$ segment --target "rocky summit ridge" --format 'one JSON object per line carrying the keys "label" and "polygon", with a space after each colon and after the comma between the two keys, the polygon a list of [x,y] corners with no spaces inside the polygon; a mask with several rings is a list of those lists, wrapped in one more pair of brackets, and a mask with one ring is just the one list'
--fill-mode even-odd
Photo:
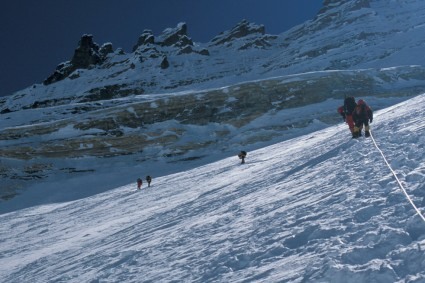
{"label": "rocky summit ridge", "polygon": [[[3,198],[14,196],[16,189],[28,187],[28,182],[47,179],[56,174],[63,174],[65,179],[76,174],[94,173],[98,168],[84,163],[91,158],[108,158],[109,162],[124,160],[131,166],[136,162],[163,160],[170,163],[204,159],[205,152],[216,152],[225,156],[240,148],[251,148],[290,138],[294,129],[309,126],[312,130],[339,122],[334,108],[345,95],[380,97],[410,97],[425,91],[425,57],[421,56],[425,40],[421,35],[425,26],[425,9],[419,0],[398,1],[384,0],[326,1],[315,18],[278,35],[267,34],[264,26],[243,20],[227,31],[222,32],[207,43],[194,42],[185,23],[167,29],[157,36],[149,30],[142,31],[130,54],[121,49],[114,50],[112,43],[96,44],[93,35],[83,35],[71,59],[58,65],[55,71],[41,84],[36,84],[0,100],[0,114],[2,126],[0,130],[0,176],[6,189]],[[301,119],[292,119],[290,113],[313,104],[321,107],[320,111],[308,113]],[[336,101],[331,109],[321,103],[332,99]],[[64,168],[63,159],[68,163]]]}

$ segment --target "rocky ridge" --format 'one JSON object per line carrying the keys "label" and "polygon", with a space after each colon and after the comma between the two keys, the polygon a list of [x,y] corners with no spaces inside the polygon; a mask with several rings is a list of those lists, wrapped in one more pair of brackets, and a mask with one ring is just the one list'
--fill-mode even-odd
{"label": "rocky ridge", "polygon": [[228,31],[223,32],[206,43],[196,43],[190,38],[186,23],[179,23],[176,27],[164,30],[162,34],[155,36],[150,30],[144,30],[137,41],[131,53],[126,53],[120,49],[114,51],[110,42],[100,47],[89,34],[83,36],[71,60],[60,64],[55,72],[45,81],[45,85],[34,85],[0,101],[0,113],[23,109],[54,106],[75,102],[97,101],[143,94],[167,93],[225,85],[256,79],[321,70],[336,70],[390,67],[398,65],[420,65],[425,64],[420,47],[425,41],[417,35],[425,24],[422,17],[409,17],[413,6],[417,15],[425,14],[425,9],[414,0],[403,3],[386,0],[357,0],[355,1],[325,1],[324,6],[314,19],[279,35],[266,34],[265,27],[244,20]]}

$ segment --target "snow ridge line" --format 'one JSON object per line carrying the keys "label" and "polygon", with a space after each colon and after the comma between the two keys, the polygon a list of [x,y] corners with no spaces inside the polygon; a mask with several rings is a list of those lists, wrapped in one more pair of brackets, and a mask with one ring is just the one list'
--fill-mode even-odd
{"label": "snow ridge line", "polygon": [[413,201],[410,197],[397,176],[395,172],[391,167],[384,154],[377,144],[371,132],[370,131],[370,136],[375,146],[382,156],[385,162],[395,178],[406,197],[416,211],[417,213],[422,219],[425,223],[425,218],[422,214],[421,212],[416,206]]}

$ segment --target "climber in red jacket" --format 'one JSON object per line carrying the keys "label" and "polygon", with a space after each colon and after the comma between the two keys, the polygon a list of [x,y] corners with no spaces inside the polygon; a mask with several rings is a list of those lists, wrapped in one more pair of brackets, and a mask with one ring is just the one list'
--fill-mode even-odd
{"label": "climber in red jacket", "polygon": [[352,114],[354,110],[357,105],[353,96],[349,96],[351,97],[346,97],[344,100],[344,105],[339,107],[337,111],[342,116],[344,121],[348,124],[350,132],[351,132],[354,138],[354,123],[353,119]]}

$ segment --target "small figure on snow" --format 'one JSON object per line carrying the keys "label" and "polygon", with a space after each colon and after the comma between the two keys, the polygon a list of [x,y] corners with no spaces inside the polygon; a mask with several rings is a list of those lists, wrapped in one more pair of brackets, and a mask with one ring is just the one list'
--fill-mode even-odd
{"label": "small figure on snow", "polygon": [[137,189],[140,190],[142,185],[142,180],[143,179],[139,178],[137,180]]}
{"label": "small figure on snow", "polygon": [[357,105],[353,113],[353,118],[355,125],[354,129],[353,138],[357,138],[361,136],[362,134],[362,130],[364,124],[365,132],[365,137],[369,137],[370,135],[370,130],[369,123],[372,123],[373,119],[373,113],[372,109],[368,106],[364,100],[360,99],[357,103]]}
{"label": "small figure on snow", "polygon": [[150,184],[152,180],[152,178],[149,174],[147,177],[146,175],[146,180],[148,184],[148,187],[150,187]]}
{"label": "small figure on snow", "polygon": [[339,107],[337,111],[341,115],[343,119],[348,125],[350,131],[353,137],[354,137],[354,126],[355,126],[352,114],[357,104],[354,97],[353,96],[349,96],[344,99],[344,105]]}
{"label": "small figure on snow", "polygon": [[247,154],[246,151],[241,151],[238,155],[239,159],[241,159],[241,164],[244,164],[245,162],[245,158]]}

